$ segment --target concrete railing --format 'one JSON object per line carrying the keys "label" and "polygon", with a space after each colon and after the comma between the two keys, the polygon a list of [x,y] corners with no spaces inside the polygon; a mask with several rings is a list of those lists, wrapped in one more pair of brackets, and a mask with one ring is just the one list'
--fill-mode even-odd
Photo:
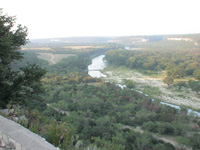
{"label": "concrete railing", "polygon": [[55,147],[46,141],[38,135],[32,132],[20,125],[11,120],[5,118],[1,116],[0,117],[0,150],[57,150],[59,149]]}

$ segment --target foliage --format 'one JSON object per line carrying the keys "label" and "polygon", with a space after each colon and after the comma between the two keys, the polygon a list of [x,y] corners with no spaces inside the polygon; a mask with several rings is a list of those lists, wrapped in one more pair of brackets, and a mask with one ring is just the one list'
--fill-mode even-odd
{"label": "foliage", "polygon": [[196,79],[199,80],[200,80],[200,68],[199,70],[195,70],[193,74]]}
{"label": "foliage", "polygon": [[[189,140],[193,149],[199,149],[199,134],[191,134],[194,132],[199,132],[199,119],[191,116],[185,116],[183,110],[180,115],[177,110],[168,106],[160,105],[158,101],[152,101],[152,98],[132,90],[135,86],[134,82],[130,80],[124,80],[128,88],[122,89],[114,84],[104,82],[100,79],[96,79],[88,76],[87,71],[87,67],[91,62],[88,56],[95,55],[116,47],[110,44],[107,48],[80,50],[65,49],[62,46],[58,47],[52,45],[54,51],[61,53],[67,52],[78,53],[79,55],[65,59],[55,65],[49,66],[43,62],[40,64],[48,69],[47,75],[41,80],[42,76],[45,74],[45,70],[33,64],[26,65],[28,59],[33,55],[32,63],[39,62],[35,53],[25,52],[25,60],[16,64],[10,63],[22,59],[22,54],[19,50],[20,46],[25,43],[26,28],[20,27],[15,31],[10,31],[9,25],[12,28],[13,18],[4,15],[1,19],[1,32],[8,31],[0,41],[1,54],[0,69],[1,69],[0,80],[1,89],[0,91],[1,107],[4,107],[7,103],[14,102],[22,104],[26,102],[27,106],[26,115],[28,121],[25,125],[32,131],[45,137],[48,141],[62,149],[91,149],[130,150],[134,149],[149,150],[175,150],[174,146],[155,138],[154,133],[158,133],[162,135],[181,136],[185,136],[185,139],[181,139],[183,144],[187,145]],[[187,51],[182,52],[178,51],[155,51],[151,52],[145,51],[127,51],[121,50],[115,51],[113,50],[106,53],[106,58],[110,64],[127,66],[131,68],[139,68],[157,71],[162,70],[166,70],[169,78],[181,78],[186,75],[194,75],[197,77],[199,66],[199,58],[198,51],[189,52]],[[189,81],[187,84],[194,90],[198,91],[199,81]],[[146,86],[144,91],[148,93],[161,93],[158,89]],[[43,102],[33,101],[33,99],[40,99],[43,91],[42,85],[43,83],[46,92],[42,94]],[[150,37],[152,41],[159,41],[161,37],[156,38]],[[3,18],[5,23],[8,19],[8,27],[3,25]],[[138,133],[137,129],[138,126],[143,128]],[[21,38],[17,44],[16,38]],[[191,128],[192,124],[196,128]],[[59,113],[63,111],[68,113]]]}
{"label": "foliage", "polygon": [[[59,74],[59,77],[55,75],[54,69],[48,71],[48,75],[43,79],[45,86],[46,92],[44,96],[45,101],[55,108],[69,112],[66,114],[62,114],[50,107],[44,106],[39,107],[39,104],[28,106],[32,109],[37,106],[40,115],[29,115],[29,128],[34,131],[44,136],[49,141],[63,149],[75,149],[76,147],[80,149],[114,149],[118,150],[127,149],[175,149],[171,144],[167,144],[159,140],[152,137],[152,133],[148,133],[142,134],[133,130],[137,126],[142,126],[143,129],[155,133],[167,135],[183,135],[187,132],[189,127],[188,123],[193,120],[185,116],[179,115],[177,110],[168,106],[162,105],[155,101],[151,101],[150,95],[147,97],[129,88],[122,89],[114,84],[110,83],[99,82],[97,84],[86,81],[89,83],[84,82],[85,80],[81,79],[74,82],[68,82],[77,77],[70,74],[84,75],[84,78],[88,78],[84,69],[80,69],[79,74],[73,73],[75,67],[77,70],[80,60],[77,57],[76,66],[72,67],[67,64],[65,68],[68,72]],[[66,134],[68,140],[64,143],[63,138]],[[87,65],[87,60],[83,62]],[[53,81],[55,77],[57,81]],[[66,59],[65,61],[70,64]],[[153,89],[155,92],[157,89]]]}
{"label": "foliage", "polygon": [[1,86],[0,93],[0,107],[5,107],[9,103],[16,103],[25,104],[26,100],[38,99],[38,94],[42,92],[41,83],[40,81],[41,77],[45,74],[45,71],[38,66],[34,65],[29,65],[25,68],[22,68],[18,71],[13,71],[10,65],[13,61],[22,59],[23,57],[21,52],[20,51],[20,47],[25,44],[26,44],[27,40],[26,38],[27,34],[27,28],[20,25],[18,25],[16,30],[12,30],[15,25],[15,17],[11,17],[6,15],[3,15],[1,12],[0,17],[0,38],[1,36],[0,43],[0,88]]}
{"label": "foliage", "polygon": [[191,51],[189,50],[176,50],[170,49],[172,50],[167,50],[163,51],[159,50],[151,50],[153,51],[143,50],[132,51],[122,50],[111,50],[107,52],[106,53],[106,59],[108,63],[116,66],[126,66],[130,68],[147,70],[148,71],[160,71],[164,70],[167,71],[167,75],[170,77],[177,78],[181,78],[187,75],[193,75],[197,77],[198,79],[199,70],[200,66],[199,65],[200,63],[199,50],[197,49]]}
{"label": "foliage", "polygon": [[179,143],[184,145],[191,146],[190,140],[187,138],[181,136],[176,138]]}
{"label": "foliage", "polygon": [[165,83],[169,86],[170,85],[174,83],[174,81],[172,77],[165,77],[163,81]]}
{"label": "foliage", "polygon": [[126,87],[131,88],[129,89],[135,88],[136,83],[132,80],[124,80],[124,85],[125,83]]}
{"label": "foliage", "polygon": [[11,63],[11,66],[12,70],[17,71],[21,69],[19,68],[24,68],[31,64],[36,64],[41,67],[43,68],[47,68],[48,66],[48,62],[44,61],[45,60],[38,59],[37,54],[35,52],[27,51],[20,51],[23,52],[23,59],[17,60],[13,60],[15,61]]}
{"label": "foliage", "polygon": [[186,87],[187,85],[188,84],[184,81],[180,81],[176,83],[175,82],[174,87],[178,87],[179,91],[182,87]]}
{"label": "foliage", "polygon": [[55,120],[51,120],[49,125],[48,125],[47,129],[46,133],[47,131],[46,137],[48,141],[57,147],[58,146],[66,147],[66,148],[73,144],[72,137],[72,132],[71,130],[65,122],[58,122]]}
{"label": "foliage", "polygon": [[143,92],[153,97],[154,95],[158,95],[158,96],[162,94],[161,90],[157,87],[153,87],[148,85],[149,86],[145,86]]}
{"label": "foliage", "polygon": [[200,135],[196,133],[190,138],[191,145],[192,143],[192,148],[195,150],[196,150],[200,149]]}
{"label": "foliage", "polygon": [[154,123],[150,121],[151,122],[147,122],[143,124],[142,128],[151,132],[158,133],[166,135],[183,135],[183,130],[181,126],[177,124],[175,125],[173,125],[167,122],[163,123]]}
{"label": "foliage", "polygon": [[54,65],[50,68],[49,69],[50,72],[55,73],[59,72],[60,74],[65,75],[69,75],[76,72],[84,72],[84,70],[86,75],[87,71],[87,67],[90,63],[90,60],[86,57],[79,55],[81,56],[72,56],[68,58],[62,60],[58,63]]}
{"label": "foliage", "polygon": [[188,86],[194,91],[198,93],[200,92],[200,82],[199,81],[189,80],[188,82]]}
{"label": "foliage", "polygon": [[[54,103],[60,104],[65,102],[66,108],[62,108],[64,106],[54,105],[60,108],[64,109],[69,112],[69,115],[64,117],[62,121],[68,122],[70,124],[75,128],[75,133],[79,135],[79,139],[86,143],[90,141],[89,143],[94,143],[99,148],[104,148],[111,149],[111,144],[113,145],[113,149],[125,149],[144,148],[147,143],[149,149],[153,149],[159,147],[164,147],[165,150],[168,146],[164,144],[157,141],[157,144],[155,144],[156,140],[151,138],[146,138],[138,133],[133,133],[131,128],[124,128],[128,126],[134,127],[140,125],[146,130],[156,133],[167,135],[185,135],[185,126],[180,125],[182,120],[179,117],[185,118],[185,116],[178,115],[176,110],[168,106],[160,105],[155,102],[151,102],[150,98],[144,96],[127,88],[123,90],[115,85],[108,83],[97,86],[87,85],[80,85],[76,86],[68,83],[62,88],[57,88],[57,86],[52,87],[48,89],[49,94],[57,89],[57,90],[51,97]],[[131,143],[128,139],[129,134],[132,134],[130,138],[136,139],[135,143]],[[142,138],[146,139],[146,144],[142,142]]]}

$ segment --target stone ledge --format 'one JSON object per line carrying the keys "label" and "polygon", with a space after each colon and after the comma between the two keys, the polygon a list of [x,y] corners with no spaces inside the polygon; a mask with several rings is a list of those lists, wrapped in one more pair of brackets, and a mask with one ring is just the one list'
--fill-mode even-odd
{"label": "stone ledge", "polygon": [[6,148],[18,150],[57,150],[59,149],[55,147],[46,141],[38,135],[32,132],[20,125],[13,121],[3,117],[0,114],[0,150],[5,148],[2,147],[6,146]]}

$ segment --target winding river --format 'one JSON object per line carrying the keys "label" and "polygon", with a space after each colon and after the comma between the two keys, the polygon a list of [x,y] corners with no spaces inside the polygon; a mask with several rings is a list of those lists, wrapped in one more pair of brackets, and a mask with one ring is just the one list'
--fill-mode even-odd
{"label": "winding river", "polygon": [[[88,67],[88,73],[91,77],[95,77],[98,78],[102,77],[106,78],[107,77],[106,75],[101,73],[101,69],[102,70],[107,67],[107,63],[104,59],[105,55],[101,55],[92,59],[92,65],[91,63]],[[161,101],[160,103],[164,105],[167,105],[176,109],[180,110],[181,108],[180,106],[164,102]],[[193,115],[198,116],[200,117],[200,112],[194,111],[191,109],[187,109],[187,113],[188,115],[193,114]],[[117,84],[116,85],[118,86],[122,88],[120,89],[122,89],[126,87],[125,85]],[[138,92],[140,93],[145,95],[143,96],[149,96],[141,91],[137,90],[134,91]],[[106,81],[104,82],[108,82],[110,81]],[[154,101],[154,99],[151,100]]]}

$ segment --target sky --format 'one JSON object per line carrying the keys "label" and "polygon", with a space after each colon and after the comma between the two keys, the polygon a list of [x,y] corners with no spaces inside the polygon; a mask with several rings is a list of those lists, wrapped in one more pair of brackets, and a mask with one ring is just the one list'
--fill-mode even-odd
{"label": "sky", "polygon": [[17,24],[21,24],[24,26],[28,27],[28,39],[54,38],[63,37],[92,36],[119,36],[142,35],[176,34],[200,33],[200,8],[199,10],[200,0],[1,0],[0,4],[0,8],[3,8],[3,13],[6,13],[10,16],[17,16]]}

